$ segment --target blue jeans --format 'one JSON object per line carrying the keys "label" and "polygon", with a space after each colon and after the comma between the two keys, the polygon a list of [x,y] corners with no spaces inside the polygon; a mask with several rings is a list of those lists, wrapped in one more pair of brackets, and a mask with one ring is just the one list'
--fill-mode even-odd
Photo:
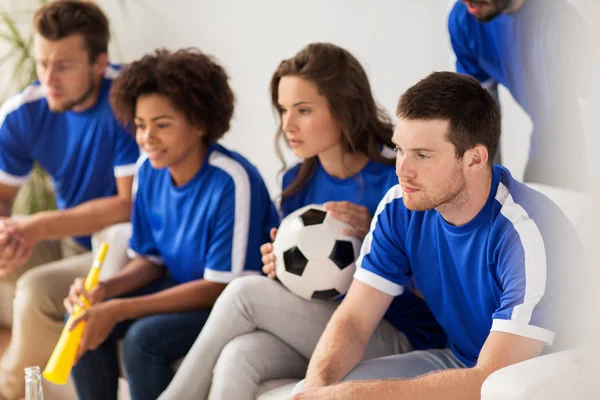
{"label": "blue jeans", "polygon": [[[119,369],[117,353],[117,341],[124,339],[123,353],[125,372],[129,385],[132,400],[155,400],[168,386],[174,375],[171,364],[186,355],[199,334],[210,313],[210,309],[199,311],[150,315],[136,320],[125,321],[118,324],[104,343],[94,351],[88,351],[73,368],[72,373],[79,400],[117,400]],[[154,293],[178,285],[171,277],[165,277],[145,287],[130,293],[122,297],[134,297]]]}

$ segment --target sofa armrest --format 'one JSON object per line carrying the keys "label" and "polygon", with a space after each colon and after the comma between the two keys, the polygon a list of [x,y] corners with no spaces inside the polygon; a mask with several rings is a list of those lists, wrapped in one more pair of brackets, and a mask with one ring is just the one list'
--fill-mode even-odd
{"label": "sofa armrest", "polygon": [[577,348],[542,356],[513,365],[499,370],[490,375],[483,384],[481,392],[481,400],[531,400],[572,399],[585,399],[589,393],[587,388],[591,377],[585,361],[585,348]]}
{"label": "sofa armrest", "polygon": [[92,235],[92,250],[95,254],[101,242],[105,242],[109,244],[109,248],[101,272],[101,279],[105,279],[114,275],[126,265],[130,260],[127,254],[127,250],[129,245],[129,240],[132,233],[132,226],[130,222],[110,226]]}

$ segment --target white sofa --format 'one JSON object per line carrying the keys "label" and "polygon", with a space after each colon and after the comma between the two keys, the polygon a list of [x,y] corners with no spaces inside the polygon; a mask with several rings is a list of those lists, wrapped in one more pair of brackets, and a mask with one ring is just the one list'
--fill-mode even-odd
{"label": "white sofa", "polygon": [[[587,349],[576,349],[540,357],[499,370],[488,378],[482,388],[482,400],[532,400],[600,398],[600,394],[594,397],[585,397],[589,392],[583,391],[577,396],[573,385],[582,388],[591,377],[586,372],[583,355],[587,354]],[[536,184],[530,184],[533,188],[545,194],[557,203],[565,212],[583,238],[587,238],[594,225],[585,212],[590,202],[589,197],[569,190]],[[97,245],[102,239],[111,243],[111,249],[103,271],[103,276],[107,276],[115,272],[126,263],[127,236],[130,228],[128,224],[108,229],[94,236],[94,244]],[[278,380],[262,383],[258,400],[286,400],[298,380]],[[51,400],[65,400],[76,399],[72,385],[70,382],[67,386],[58,388],[49,384],[45,386],[46,397]],[[121,379],[119,400],[129,400],[126,381]]]}

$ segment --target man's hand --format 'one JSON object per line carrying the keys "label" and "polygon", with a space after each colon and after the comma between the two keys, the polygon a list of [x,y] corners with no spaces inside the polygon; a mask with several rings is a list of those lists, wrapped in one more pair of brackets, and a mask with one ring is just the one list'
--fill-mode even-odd
{"label": "man's hand", "polygon": [[336,385],[312,388],[308,388],[292,396],[289,400],[350,400],[354,398],[358,399],[359,394],[356,389],[359,389],[357,382],[344,382]]}
{"label": "man's hand", "polygon": [[29,248],[33,248],[41,238],[42,235],[35,215],[30,216],[14,218],[14,217],[0,220],[0,231],[7,231],[11,232],[13,236],[18,238],[25,247]]}
{"label": "man's hand", "polygon": [[10,218],[0,219],[0,277],[5,276],[19,266],[25,263],[30,257],[34,247],[38,240],[38,234],[35,229],[35,225],[28,221],[29,218],[18,219]]}

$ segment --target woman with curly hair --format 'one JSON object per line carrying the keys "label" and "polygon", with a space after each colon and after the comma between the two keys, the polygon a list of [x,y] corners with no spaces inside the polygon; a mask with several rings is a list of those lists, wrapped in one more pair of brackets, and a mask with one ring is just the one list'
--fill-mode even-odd
{"label": "woman with curly hair", "polygon": [[201,330],[216,300],[227,284],[237,277],[260,273],[261,265],[260,245],[270,237],[267,228],[278,223],[278,216],[265,185],[256,168],[240,155],[216,143],[228,131],[233,111],[234,96],[229,86],[227,73],[210,57],[194,49],[172,52],[160,50],[130,65],[115,82],[111,91],[111,104],[118,119],[126,125],[134,125],[137,143],[149,155],[138,171],[138,187],[131,218],[133,229],[129,252],[131,260],[117,275],[100,282],[97,288],[87,294],[80,279],[75,281],[64,304],[70,312],[82,293],[93,304],[72,326],[85,320],[86,325],[73,375],[79,399],[116,400],[119,370],[116,341],[124,338],[124,363],[132,400],[155,399],[168,385],[173,375],[171,364],[186,354]]}

